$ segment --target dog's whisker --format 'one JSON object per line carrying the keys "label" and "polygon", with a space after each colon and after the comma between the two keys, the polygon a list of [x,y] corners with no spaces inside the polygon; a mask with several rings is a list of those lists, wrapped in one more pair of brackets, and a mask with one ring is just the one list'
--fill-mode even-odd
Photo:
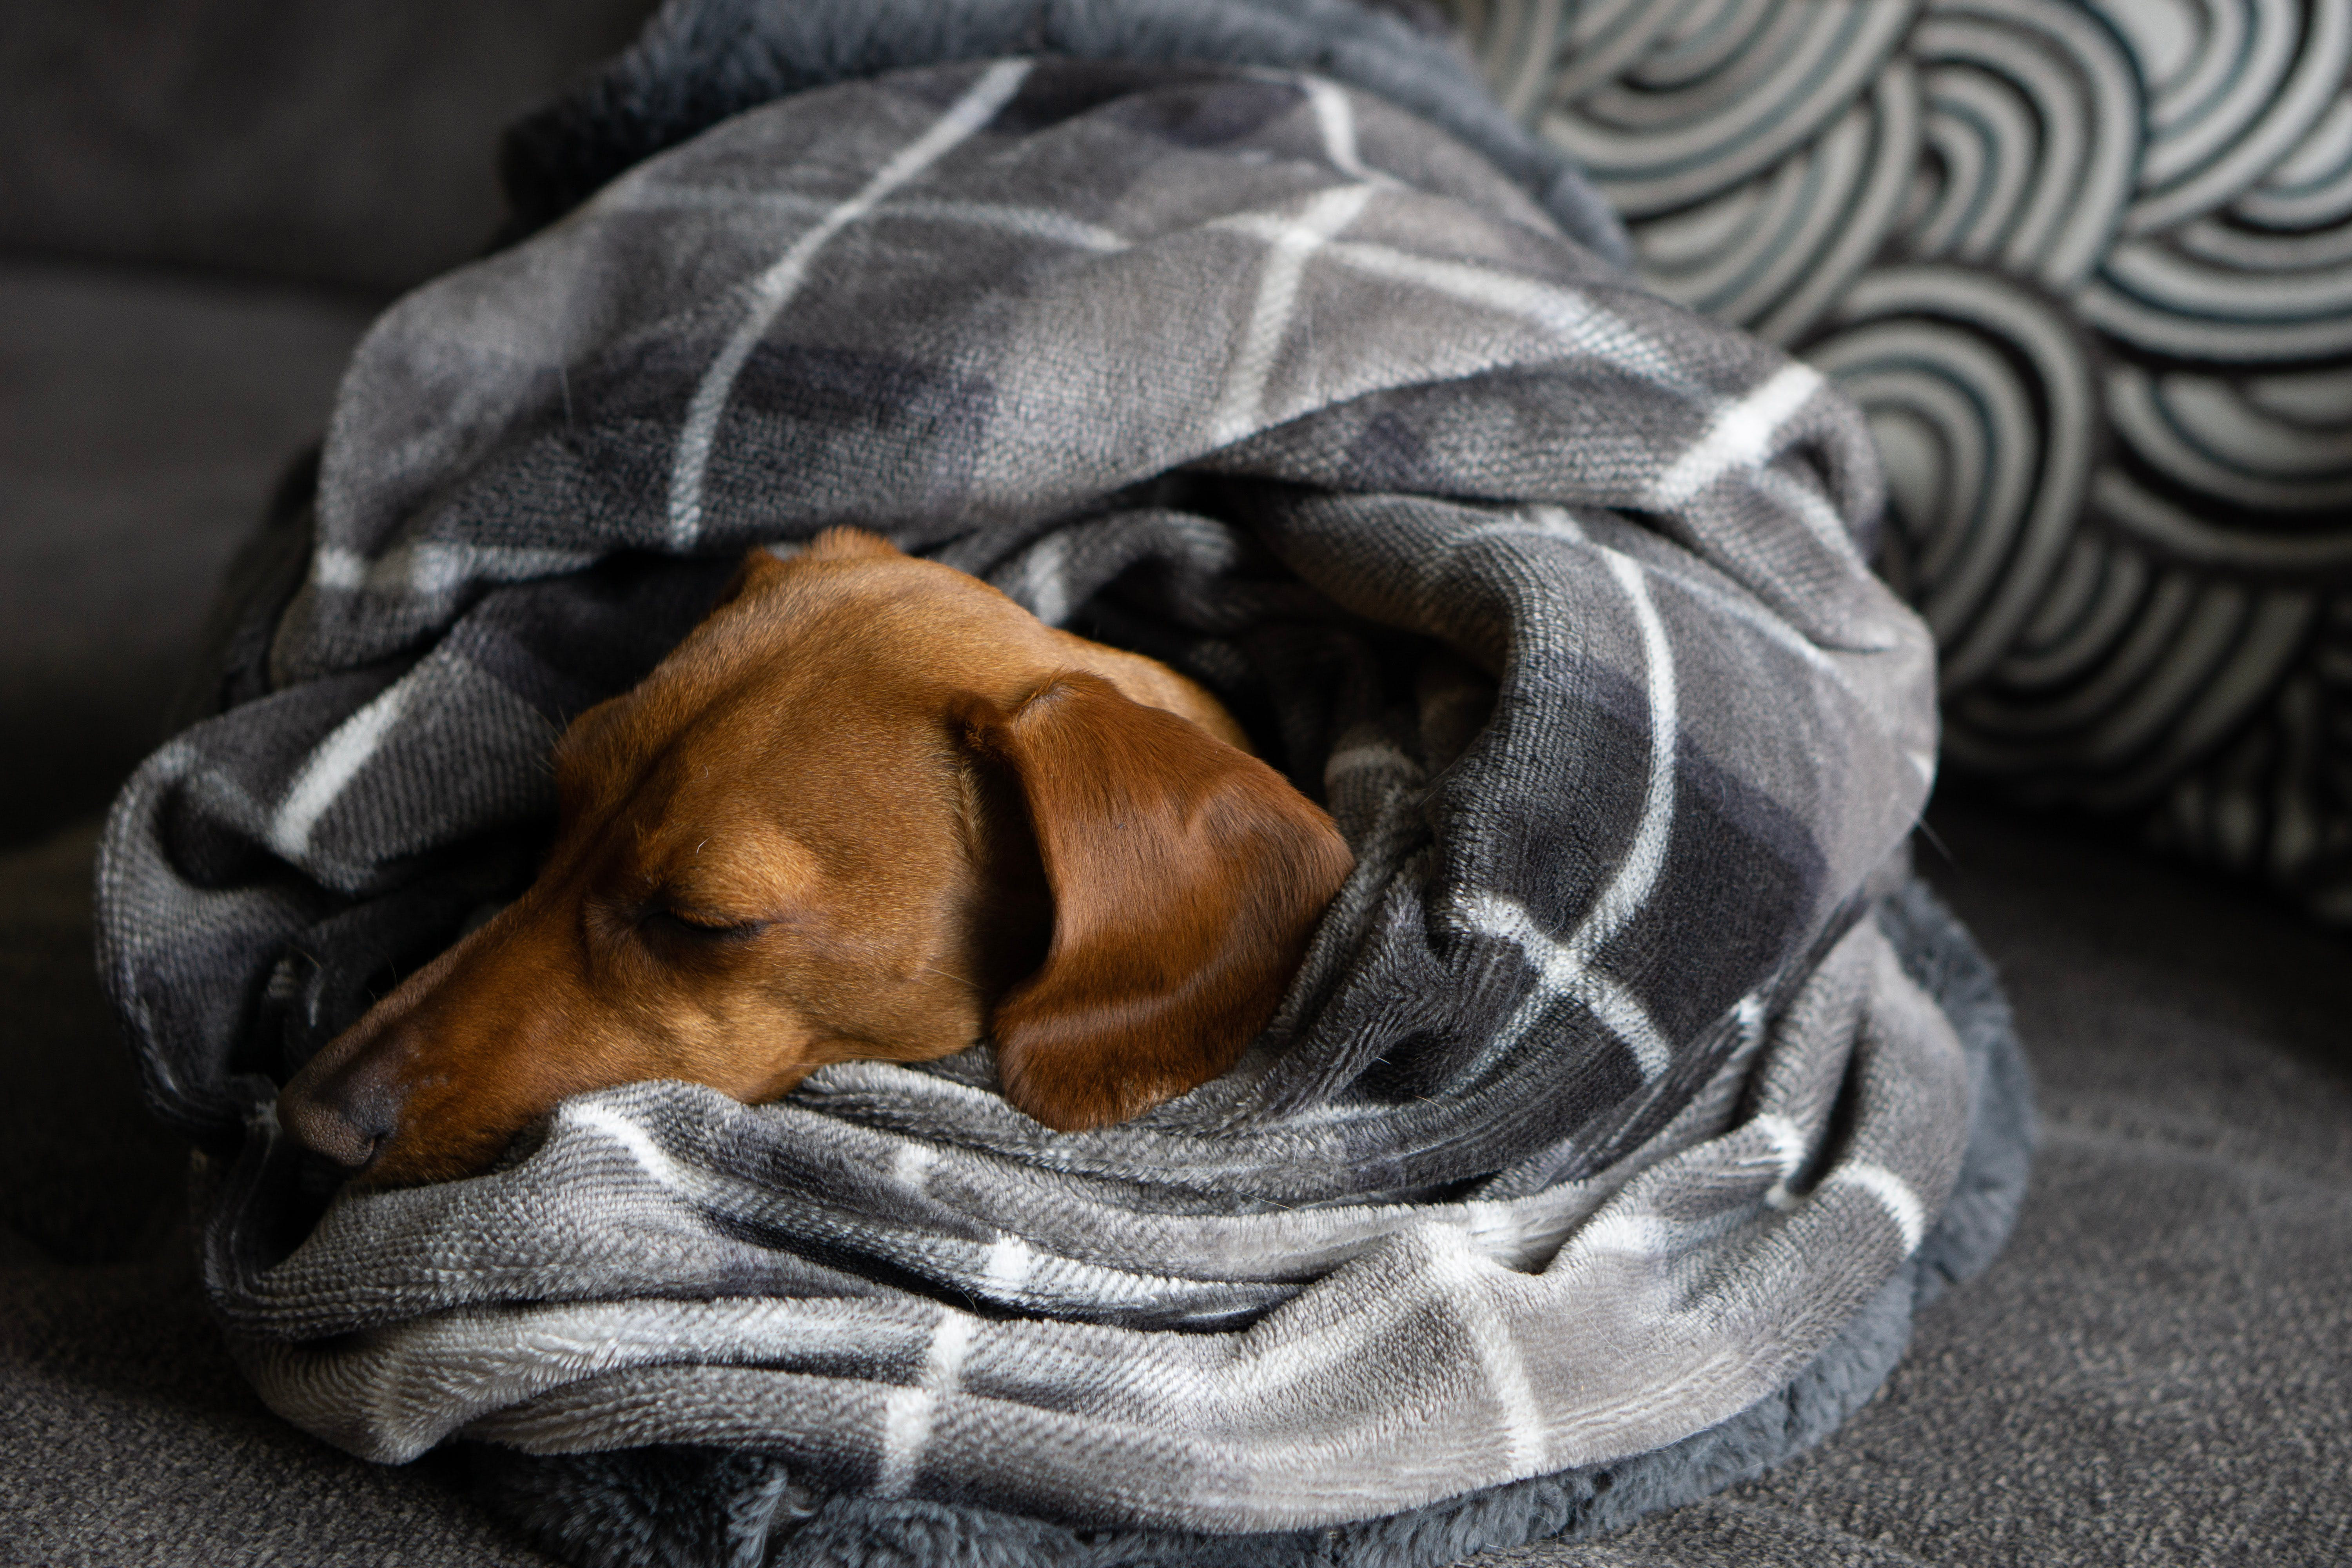
{"label": "dog's whisker", "polygon": [[920,972],[933,974],[976,993],[982,989],[978,983],[931,965],[916,965]]}

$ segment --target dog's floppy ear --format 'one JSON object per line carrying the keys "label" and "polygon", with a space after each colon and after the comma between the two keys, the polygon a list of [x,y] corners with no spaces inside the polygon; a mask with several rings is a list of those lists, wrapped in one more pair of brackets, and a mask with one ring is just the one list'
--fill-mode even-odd
{"label": "dog's floppy ear", "polygon": [[1073,671],[1055,678],[1006,718],[985,712],[966,721],[968,742],[1012,776],[1025,805],[1052,903],[1051,936],[1042,967],[1006,994],[992,1021],[1004,1092],[1014,1105],[1051,1128],[1074,1131],[1122,1121],[1224,1072],[1265,1026],[1282,998],[1320,915],[1352,868],[1352,856],[1328,817],[1267,765],[1171,713],[1132,701],[1102,678]]}

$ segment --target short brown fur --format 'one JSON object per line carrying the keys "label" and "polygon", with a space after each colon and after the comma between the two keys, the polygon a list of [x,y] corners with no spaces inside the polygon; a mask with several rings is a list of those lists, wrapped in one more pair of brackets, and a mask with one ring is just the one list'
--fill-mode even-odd
{"label": "short brown fur", "polygon": [[1224,1071],[1270,1017],[1352,858],[1326,816],[1244,749],[1240,729],[1203,690],[1160,664],[1049,628],[988,585],[855,530],[833,529],[789,562],[755,551],[707,620],[640,686],[579,716],[555,750],[560,826],[541,875],[518,900],[404,983],[319,1054],[280,1095],[280,1121],[308,1145],[386,1185],[475,1174],[562,1097],[639,1079],[688,1079],[753,1102],[782,1096],[819,1065],[848,1059],[929,1060],[994,1035],[1007,1098],[1047,1126],[1072,1131],[1125,1119]]}

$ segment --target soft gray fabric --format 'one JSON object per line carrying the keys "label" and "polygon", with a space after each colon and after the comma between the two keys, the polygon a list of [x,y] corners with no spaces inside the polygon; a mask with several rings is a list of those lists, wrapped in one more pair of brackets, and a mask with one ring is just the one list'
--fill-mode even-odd
{"label": "soft gray fabric", "polygon": [[1584,166],[1633,228],[1644,283],[1696,310],[1747,327],[1822,369],[1866,412],[1885,458],[1893,500],[1884,566],[1937,631],[1949,766],[2029,800],[2110,813],[2170,850],[2270,880],[2329,921],[2352,921],[2352,8],[2336,0],[1701,0],[1692,5],[1449,0],[1506,105]]}
{"label": "soft gray fabric", "polygon": [[1404,0],[670,0],[630,49],[561,100],[509,129],[500,159],[518,235],[532,231],[575,207],[628,168],[730,116],[795,91],[904,68],[1022,54],[1146,63],[1215,64],[1308,71],[1381,97],[1461,139],[1517,183],[1581,246],[1622,267],[1632,254],[1622,224],[1567,156],[1523,131],[1500,110],[1459,48],[1442,12]]}
{"label": "soft gray fabric", "polygon": [[[341,399],[319,488],[319,548],[269,653],[272,691],[188,732],[150,763],[118,807],[101,869],[107,970],[167,1114],[238,1156],[209,1196],[208,1283],[276,1406],[362,1453],[405,1458],[457,1429],[537,1449],[756,1443],[831,1486],[1121,1523],[1244,1531],[1354,1519],[1678,1441],[1777,1391],[1875,1298],[1945,1207],[1969,1125],[1963,1052],[1857,902],[1924,794],[1933,735],[1923,632],[1865,572],[1851,538],[1877,501],[1860,426],[1808,371],[1613,283],[1492,167],[1377,100],[1287,74],[1001,61],[818,90],[740,117],[642,168],[544,237],[413,296],[370,335]],[[522,1163],[475,1183],[341,1198],[299,1249],[301,1176],[267,1118],[270,1080],[356,1014],[377,971],[424,953],[520,870],[552,721],[614,686],[691,618],[713,577],[663,557],[710,557],[857,521],[990,576],[1056,621],[1079,610],[1257,707],[1278,759],[1325,788],[1361,860],[1270,1037],[1229,1078],[1126,1128],[1055,1140],[1003,1107],[982,1052],[924,1071],[856,1064],[760,1110],[680,1085],[638,1085],[572,1102]]]}
{"label": "soft gray fabric", "polygon": [[1501,1486],[1404,1514],[1328,1530],[1238,1537],[1124,1531],[1076,1531],[976,1508],[815,1492],[783,1462],[756,1454],[686,1448],[542,1458],[477,1445],[473,1461],[485,1500],[567,1559],[598,1568],[768,1563],[772,1568],[859,1568],[877,1562],[1001,1564],[1009,1568],[1437,1568],[1484,1548],[1548,1538],[1587,1539],[1768,1468],[1826,1437],[1879,1386],[1908,1342],[1914,1310],[1936,1300],[1949,1282],[1973,1275],[2006,1238],[2027,1176],[2031,1110],[2023,1062],[2006,1005],[1989,969],[1955,921],[1916,882],[1881,904],[1876,917],[1904,965],[1955,1022],[1969,1060],[1976,1114],[1968,1156],[1952,1201],[1920,1248],[1825,1352],[1782,1389],[1707,1431],[1629,1459]]}

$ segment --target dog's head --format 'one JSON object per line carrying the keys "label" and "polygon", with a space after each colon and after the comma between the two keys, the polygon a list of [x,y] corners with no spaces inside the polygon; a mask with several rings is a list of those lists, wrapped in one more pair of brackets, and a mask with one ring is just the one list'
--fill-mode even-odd
{"label": "dog's head", "polygon": [[1048,1127],[1077,1131],[1125,1119],[1224,1071],[1268,1020],[1352,858],[1328,817],[1265,765],[1209,730],[1240,737],[1211,699],[1161,667],[1050,629],[988,585],[854,531],[833,531],[789,562],[755,551],[710,616],[638,687],[579,716],[555,749],[560,824],[541,875],[519,900],[406,981],[317,1055],[279,1097],[280,1120],[301,1142],[379,1184],[401,1184],[476,1173],[564,1096],[638,1079],[683,1078],[753,1102],[780,1097],[819,1065],[849,1059],[928,1060],[993,1037],[1007,1098]]}

